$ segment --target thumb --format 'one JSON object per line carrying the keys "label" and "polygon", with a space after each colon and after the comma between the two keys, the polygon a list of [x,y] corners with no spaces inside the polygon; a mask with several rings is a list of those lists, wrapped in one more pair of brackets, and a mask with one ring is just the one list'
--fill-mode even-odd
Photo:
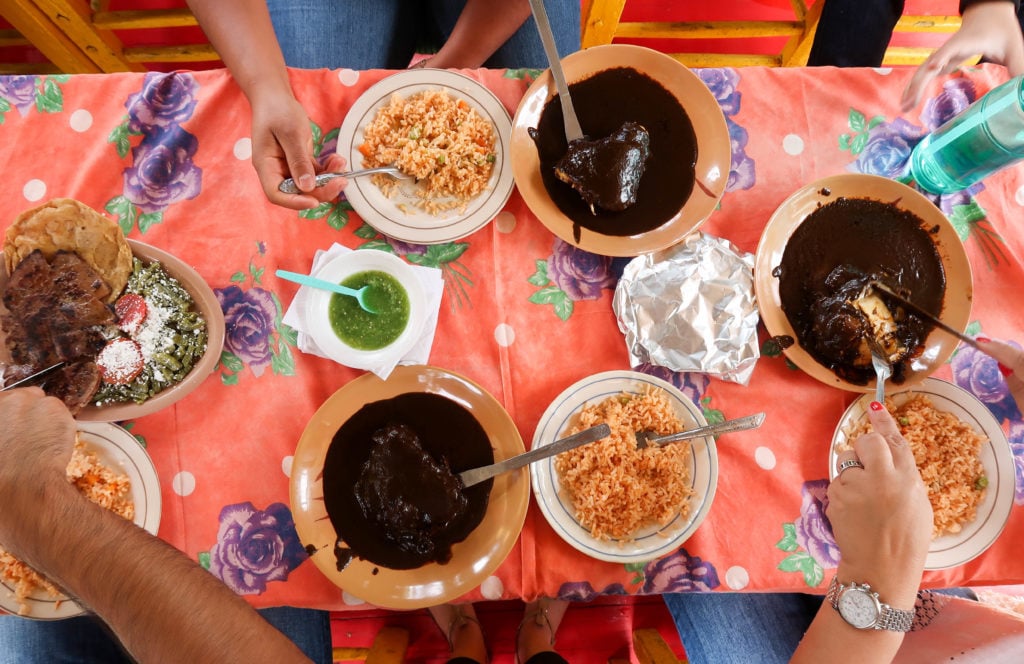
{"label": "thumb", "polygon": [[312,148],[312,136],[307,127],[304,126],[305,132],[287,131],[275,132],[275,137],[284,153],[289,173],[296,183],[300,191],[309,192],[314,191],[316,168]]}

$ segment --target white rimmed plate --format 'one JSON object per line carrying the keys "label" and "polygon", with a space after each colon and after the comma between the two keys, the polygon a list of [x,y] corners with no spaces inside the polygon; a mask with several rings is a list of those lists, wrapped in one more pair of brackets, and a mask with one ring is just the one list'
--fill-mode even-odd
{"label": "white rimmed plate", "polygon": [[[158,531],[161,518],[162,504],[159,480],[153,462],[144,448],[127,430],[115,424],[103,422],[80,422],[76,423],[80,437],[87,449],[95,453],[102,464],[115,472],[127,475],[131,483],[130,494],[135,507],[134,523],[155,536]],[[31,594],[26,600],[29,612],[25,617],[42,620],[54,620],[77,616],[86,611],[64,595],[54,598],[43,590]],[[14,596],[14,587],[7,582],[0,580],[0,608],[16,615],[20,606]]]}
{"label": "white rimmed plate", "polygon": [[400,193],[393,199],[387,198],[369,177],[351,179],[345,189],[345,196],[362,219],[378,231],[395,239],[417,244],[436,244],[457,240],[482,228],[500,212],[511,194],[514,185],[508,143],[511,132],[511,118],[499,99],[478,81],[453,71],[425,68],[407,70],[391,75],[371,87],[358,98],[347,113],[339,131],[337,152],[347,159],[351,168],[362,168],[363,158],[358,148],[364,141],[364,128],[372,122],[379,109],[388,103],[392,95],[396,93],[405,98],[427,90],[446,90],[452,99],[465,101],[494,126],[496,140],[496,160],[486,189],[469,202],[464,211],[455,210],[431,215],[410,205],[399,205],[416,199]]}
{"label": "white rimmed plate", "polygon": [[[531,481],[535,498],[548,523],[566,542],[584,554],[600,560],[618,563],[642,562],[658,558],[675,550],[685,542],[701,524],[710,509],[717,488],[718,468],[717,452],[712,437],[691,441],[690,463],[692,496],[688,518],[678,515],[664,527],[649,526],[640,530],[632,541],[602,540],[593,537],[574,517],[571,500],[561,485],[554,464],[554,457],[530,464]],[[677,389],[668,382],[642,373],[630,371],[610,371],[584,378],[564,390],[550,405],[541,417],[533,438],[532,447],[547,445],[563,436],[583,407],[623,393],[640,394],[651,387],[666,391],[677,415],[684,424],[698,426],[707,423],[701,411]]]}
{"label": "white rimmed plate", "polygon": [[[988,481],[986,496],[978,507],[975,520],[964,525],[960,533],[942,536],[932,541],[924,569],[933,570],[946,569],[966,563],[983,553],[1001,534],[1013,506],[1015,480],[1014,459],[1003,430],[989,410],[975,396],[954,384],[934,378],[929,378],[910,389],[892,394],[891,399],[897,406],[902,405],[912,394],[926,395],[937,410],[951,413],[988,438],[988,442],[982,445],[980,456]],[[873,399],[873,395],[864,395],[853,402],[845,412],[835,430],[829,456],[829,478],[834,480],[838,447],[847,443],[846,431],[855,427],[867,416],[866,408]]]}

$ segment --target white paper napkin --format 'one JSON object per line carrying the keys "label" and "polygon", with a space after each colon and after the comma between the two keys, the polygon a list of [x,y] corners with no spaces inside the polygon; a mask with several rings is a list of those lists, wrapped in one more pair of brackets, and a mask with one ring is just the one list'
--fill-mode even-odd
{"label": "white paper napkin", "polygon": [[[386,379],[397,365],[414,365],[427,363],[437,327],[439,309],[443,293],[443,280],[441,270],[417,265],[410,265],[422,285],[426,298],[426,318],[421,336],[409,352],[395,362],[368,369],[382,379]],[[300,287],[284,315],[283,322],[297,331],[297,346],[302,352],[330,359],[316,344],[307,332],[308,328],[302,314],[307,310],[306,301],[313,289],[307,286]],[[309,274],[315,274],[318,269],[328,261],[339,255],[350,253],[351,249],[335,243],[329,249],[316,251]]]}

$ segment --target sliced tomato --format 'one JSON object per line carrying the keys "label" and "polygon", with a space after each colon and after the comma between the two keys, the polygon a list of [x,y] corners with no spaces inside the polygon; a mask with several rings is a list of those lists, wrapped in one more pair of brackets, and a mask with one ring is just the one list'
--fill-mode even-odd
{"label": "sliced tomato", "polygon": [[118,327],[123,331],[129,334],[134,334],[145,320],[148,313],[148,307],[144,298],[140,295],[132,293],[128,293],[121,296],[116,302],[114,307],[116,316],[118,321]]}
{"label": "sliced tomato", "polygon": [[104,383],[118,385],[128,384],[140,374],[144,365],[144,358],[140,346],[136,341],[126,338],[116,338],[108,342],[95,360]]}

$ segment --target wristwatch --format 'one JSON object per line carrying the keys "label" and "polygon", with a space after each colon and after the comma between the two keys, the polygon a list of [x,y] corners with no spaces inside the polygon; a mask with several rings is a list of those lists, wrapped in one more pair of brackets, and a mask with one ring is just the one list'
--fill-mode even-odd
{"label": "wristwatch", "polygon": [[877,593],[872,591],[868,584],[849,583],[849,585],[841,584],[836,575],[831,582],[825,598],[847,623],[858,629],[874,629],[901,632],[910,631],[915,614],[913,610],[896,609],[880,601]]}

